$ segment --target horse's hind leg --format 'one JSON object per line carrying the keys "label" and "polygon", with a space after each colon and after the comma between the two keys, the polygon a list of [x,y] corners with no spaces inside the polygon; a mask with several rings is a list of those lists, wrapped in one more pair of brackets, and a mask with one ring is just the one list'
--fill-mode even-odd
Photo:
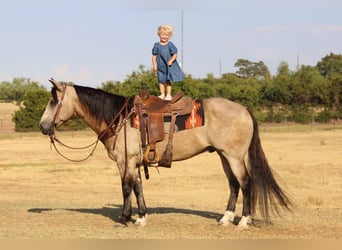
{"label": "horse's hind leg", "polygon": [[246,168],[244,160],[242,159],[240,160],[232,157],[228,159],[233,173],[240,185],[241,190],[243,195],[243,200],[242,217],[238,225],[241,228],[247,228],[248,224],[252,222],[251,217],[251,179]]}
{"label": "horse's hind leg", "polygon": [[235,215],[236,203],[238,196],[240,186],[237,180],[233,174],[230,167],[229,163],[225,157],[220,153],[218,153],[220,157],[224,171],[228,179],[228,182],[230,190],[230,194],[228,202],[224,216],[220,219],[219,224],[224,225],[228,225],[234,222]]}
{"label": "horse's hind leg", "polygon": [[249,176],[243,160],[240,160],[230,157],[228,161],[225,156],[221,153],[219,153],[222,163],[225,172],[227,176],[229,181],[230,191],[230,195],[226,211],[224,215],[220,221],[220,224],[226,225],[229,223],[234,221],[235,212],[237,197],[238,199],[239,188],[241,188],[243,196],[243,202],[242,217],[239,223],[239,227],[247,227],[247,224],[251,222],[251,185]]}

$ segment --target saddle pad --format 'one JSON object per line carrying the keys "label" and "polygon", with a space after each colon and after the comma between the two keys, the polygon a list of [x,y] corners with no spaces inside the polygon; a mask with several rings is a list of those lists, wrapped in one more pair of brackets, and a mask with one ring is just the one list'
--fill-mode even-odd
{"label": "saddle pad", "polygon": [[[193,107],[192,111],[188,114],[176,116],[176,131],[184,130],[202,126],[205,124],[205,120],[204,113],[203,103],[202,99],[195,99],[193,102]],[[171,117],[164,117],[164,122],[169,122],[171,121]]]}

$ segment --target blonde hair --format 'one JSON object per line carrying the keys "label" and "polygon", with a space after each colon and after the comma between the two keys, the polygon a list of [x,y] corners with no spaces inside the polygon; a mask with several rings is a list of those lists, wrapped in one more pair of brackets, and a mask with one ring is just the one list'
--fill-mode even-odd
{"label": "blonde hair", "polygon": [[168,36],[172,36],[174,33],[173,27],[171,25],[165,24],[164,25],[160,25],[158,28],[158,34],[159,36],[162,32],[166,32],[170,35]]}

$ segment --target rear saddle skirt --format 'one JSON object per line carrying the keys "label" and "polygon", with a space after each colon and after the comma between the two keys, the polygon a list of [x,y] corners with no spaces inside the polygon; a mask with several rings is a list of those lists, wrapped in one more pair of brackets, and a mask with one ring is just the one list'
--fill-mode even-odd
{"label": "rear saddle skirt", "polygon": [[[169,101],[163,100],[156,96],[150,95],[147,89],[142,89],[139,94],[135,99],[136,115],[133,126],[140,129],[142,145],[144,152],[143,163],[146,165],[151,165],[158,164],[158,166],[167,167],[171,167],[172,159],[172,148],[173,134],[175,130],[176,117],[179,116],[189,114],[193,111],[194,103],[190,97],[183,97],[183,92],[179,92],[174,95],[172,100]],[[160,158],[156,149],[156,143],[165,140],[165,132],[164,119],[166,118],[171,118],[168,134],[168,142],[165,150],[161,158]]]}

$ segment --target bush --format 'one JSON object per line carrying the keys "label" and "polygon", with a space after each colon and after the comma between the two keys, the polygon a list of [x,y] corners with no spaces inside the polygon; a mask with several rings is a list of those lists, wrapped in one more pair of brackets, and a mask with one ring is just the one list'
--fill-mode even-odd
{"label": "bush", "polygon": [[[50,97],[50,93],[48,91],[40,89],[37,89],[28,91],[25,95],[23,103],[19,110],[15,112],[12,119],[15,124],[15,131],[20,132],[30,132],[39,131],[39,122],[44,111],[47,103]],[[75,130],[81,130],[87,127],[83,120],[77,117],[73,117],[73,118],[69,120],[58,129],[62,131]]]}
{"label": "bush", "polygon": [[266,122],[267,113],[263,112],[259,110],[255,110],[254,112],[253,110],[253,113],[257,121],[257,122],[261,123],[259,122]]}
{"label": "bush", "polygon": [[31,90],[26,93],[23,98],[23,103],[19,110],[15,112],[12,120],[15,124],[15,131],[19,132],[39,131],[39,123],[41,116],[43,113],[47,102],[50,96],[49,92],[45,90],[39,89]]}
{"label": "bush", "polygon": [[60,131],[81,130],[85,129],[87,126],[87,125],[81,118],[77,117],[72,117],[71,119],[65,122],[62,126],[58,127],[59,132]]}
{"label": "bush", "polygon": [[309,107],[303,106],[294,106],[292,109],[292,113],[289,117],[289,120],[297,123],[306,124],[312,122],[314,115],[313,111],[308,108]]}
{"label": "bush", "polygon": [[265,118],[265,120],[266,122],[279,123],[286,121],[287,119],[286,113],[280,111],[276,112],[275,113],[272,109],[270,112],[268,112]]}
{"label": "bush", "polygon": [[315,118],[316,123],[317,122],[326,123],[330,121],[330,120],[335,118],[336,116],[332,110],[325,108],[324,110],[319,113],[318,114]]}

